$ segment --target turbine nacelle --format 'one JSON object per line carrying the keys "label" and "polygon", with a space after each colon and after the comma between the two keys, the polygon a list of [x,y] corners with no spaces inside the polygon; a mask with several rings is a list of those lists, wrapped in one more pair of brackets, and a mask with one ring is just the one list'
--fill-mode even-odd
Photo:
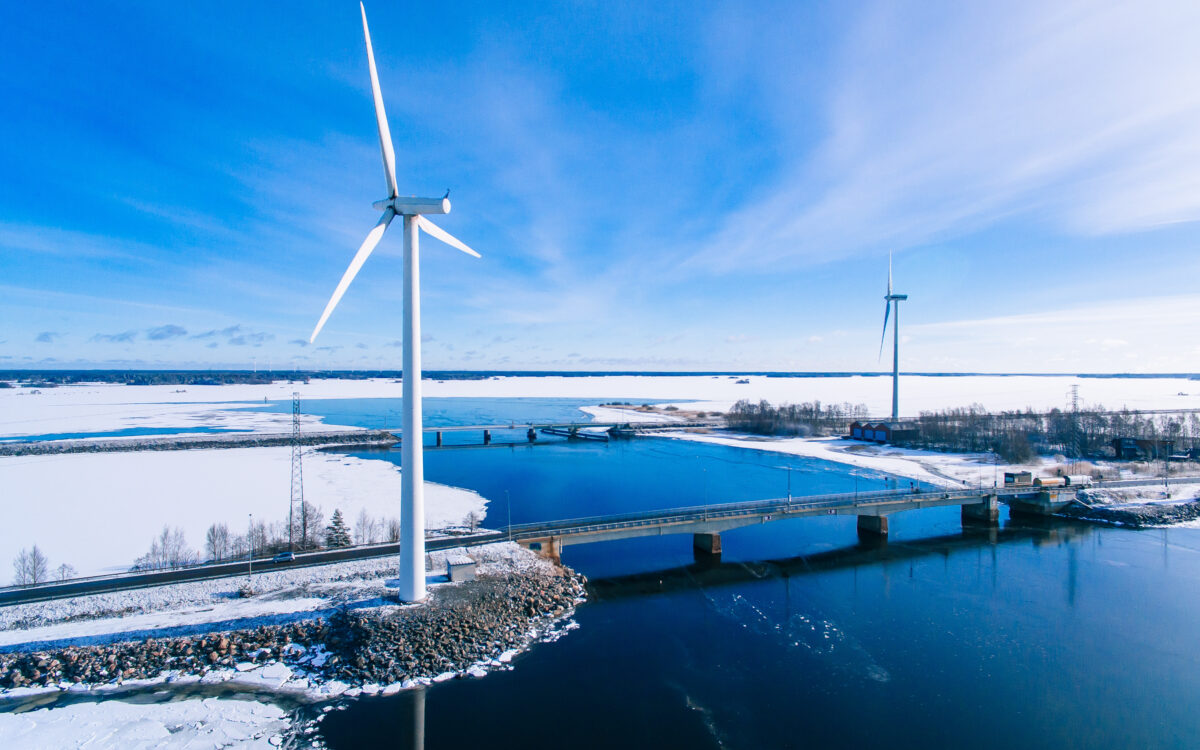
{"label": "turbine nacelle", "polygon": [[446,214],[450,213],[451,204],[448,198],[439,198],[395,197],[374,202],[373,206],[376,210],[383,211],[390,207],[398,215]]}
{"label": "turbine nacelle", "polygon": [[[424,217],[423,214],[449,214],[451,207],[448,195],[441,198],[402,197],[398,195],[396,184],[395,154],[386,117],[365,11],[360,2],[364,35],[385,178],[390,198],[374,202],[373,206],[384,213],[376,225],[369,233],[352,260],[324,310],[310,337],[311,344],[315,339],[360,269],[380,241],[395,216],[411,217],[416,228],[453,247],[475,257],[480,257],[477,252]],[[415,250],[416,237],[413,233],[408,240]]]}

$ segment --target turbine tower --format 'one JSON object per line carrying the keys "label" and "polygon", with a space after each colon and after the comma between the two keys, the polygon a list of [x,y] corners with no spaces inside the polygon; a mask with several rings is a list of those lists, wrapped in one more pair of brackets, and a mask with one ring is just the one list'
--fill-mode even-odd
{"label": "turbine tower", "polygon": [[899,301],[908,300],[908,295],[893,293],[892,264],[892,255],[889,251],[889,261],[887,291],[885,298],[885,316],[881,338],[880,352],[879,357],[881,358],[886,338],[889,314],[894,307],[893,324],[894,339],[893,352],[893,376],[891,421],[899,420],[898,397],[899,363],[898,352],[899,345],[898,318]]}
{"label": "turbine tower", "polygon": [[447,214],[451,210],[448,198],[398,197],[395,172],[395,155],[386,116],[364,7],[360,1],[364,34],[388,197],[372,204],[384,214],[362,244],[336,288],[310,338],[313,342],[359,270],[379,242],[394,217],[403,216],[404,254],[402,336],[403,344],[401,530],[399,572],[399,598],[404,601],[419,601],[425,597],[422,408],[421,400],[420,323],[418,243],[418,229],[474,257],[481,257],[475,251],[425,218],[423,214]]}

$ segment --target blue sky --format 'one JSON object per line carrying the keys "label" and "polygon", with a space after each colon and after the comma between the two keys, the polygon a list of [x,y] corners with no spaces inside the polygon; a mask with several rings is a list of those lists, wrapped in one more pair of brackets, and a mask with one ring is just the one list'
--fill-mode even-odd
{"label": "blue sky", "polygon": [[[484,254],[476,261],[427,238],[422,245],[424,356],[427,369],[877,370],[888,252],[894,250],[897,289],[911,296],[901,309],[902,368],[916,371],[1169,372],[1200,371],[1200,44],[1200,6],[1193,3],[583,3],[532,5],[374,2],[367,6],[396,151],[400,193],[438,196],[450,187],[454,211],[438,223]],[[303,344],[355,249],[379,216],[370,203],[385,196],[357,3],[13,3],[0,8],[0,101],[0,366],[399,368],[401,233],[389,232],[313,347]]]}

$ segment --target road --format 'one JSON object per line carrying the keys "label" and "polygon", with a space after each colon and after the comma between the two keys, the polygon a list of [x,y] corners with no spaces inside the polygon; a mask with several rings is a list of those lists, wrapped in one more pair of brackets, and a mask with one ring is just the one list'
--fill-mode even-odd
{"label": "road", "polygon": [[[915,492],[906,489],[791,497],[682,507],[514,525],[510,529],[460,536],[428,538],[425,546],[429,550],[476,546],[511,539],[519,543],[560,537],[567,545],[640,536],[724,530],[752,524],[816,515],[880,515],[921,508],[978,503],[986,494],[996,494],[1001,498],[1035,494],[1041,488],[1027,487],[943,489]],[[166,571],[118,574],[70,580],[66,582],[0,589],[0,606],[175,583],[244,575],[247,571],[247,561],[203,565]],[[293,561],[272,562],[270,558],[255,559],[252,564],[255,571],[281,570],[398,554],[398,544],[392,543],[298,554]],[[1092,487],[1111,489],[1161,485],[1162,479],[1101,482]],[[1172,484],[1200,482],[1200,477],[1172,478]],[[1047,488],[1066,492],[1070,488]]]}

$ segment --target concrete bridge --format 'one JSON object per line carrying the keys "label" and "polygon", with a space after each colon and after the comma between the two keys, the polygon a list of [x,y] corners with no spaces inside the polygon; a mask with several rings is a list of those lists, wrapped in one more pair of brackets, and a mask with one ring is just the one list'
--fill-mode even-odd
{"label": "concrete bridge", "polygon": [[859,536],[887,538],[891,514],[926,508],[960,505],[964,524],[998,525],[1000,501],[1006,502],[1016,512],[1038,515],[1050,515],[1073,501],[1076,488],[1046,489],[1030,487],[947,489],[928,491],[890,490],[833,494],[694,506],[511,526],[507,537],[556,560],[564,546],[649,536],[692,534],[696,554],[717,555],[721,554],[721,533],[736,528],[796,518],[832,515],[855,515]]}
{"label": "concrete bridge", "polygon": [[[1014,513],[1047,517],[1074,501],[1076,487],[1044,488],[1026,486],[1013,488],[968,488],[919,491],[891,490],[796,497],[695,506],[514,525],[506,530],[485,530],[462,536],[427,538],[427,550],[467,547],[512,540],[549,557],[558,558],[563,546],[638,537],[693,534],[693,547],[699,556],[713,558],[721,553],[721,532],[780,520],[825,515],[857,515],[859,535],[865,539],[886,540],[890,515],[916,509],[960,505],[964,526],[989,531],[998,526],[999,502],[1007,503]],[[198,564],[180,569],[104,575],[28,586],[0,587],[0,606],[161,585],[169,583],[247,575],[248,560]],[[252,566],[259,572],[395,555],[398,548],[396,542],[298,554],[293,561],[255,559]],[[1093,484],[1099,489],[1161,485],[1162,480],[1141,479]],[[1171,483],[1200,482],[1200,477],[1172,478]]]}
{"label": "concrete bridge", "polygon": [[610,600],[760,581],[769,577],[790,578],[876,565],[899,565],[933,557],[941,558],[952,552],[988,545],[1002,545],[1018,543],[1053,544],[1063,539],[1080,538],[1092,533],[1095,527],[1087,523],[1068,519],[1023,517],[1023,522],[1003,528],[968,525],[959,533],[909,540],[899,544],[875,543],[863,539],[857,544],[787,558],[724,562],[715,557],[700,557],[689,565],[588,579],[589,600]]}
{"label": "concrete bridge", "polygon": [[[578,440],[606,441],[611,437],[627,437],[667,430],[706,428],[710,429],[724,427],[722,419],[698,419],[655,422],[516,422],[474,425],[436,426],[422,428],[425,434],[434,433],[434,447],[464,447],[460,444],[444,445],[444,433],[482,433],[482,445],[491,445],[494,432],[524,430],[527,443],[536,443],[538,433]],[[401,431],[393,431],[393,435],[399,440],[403,437]]]}

